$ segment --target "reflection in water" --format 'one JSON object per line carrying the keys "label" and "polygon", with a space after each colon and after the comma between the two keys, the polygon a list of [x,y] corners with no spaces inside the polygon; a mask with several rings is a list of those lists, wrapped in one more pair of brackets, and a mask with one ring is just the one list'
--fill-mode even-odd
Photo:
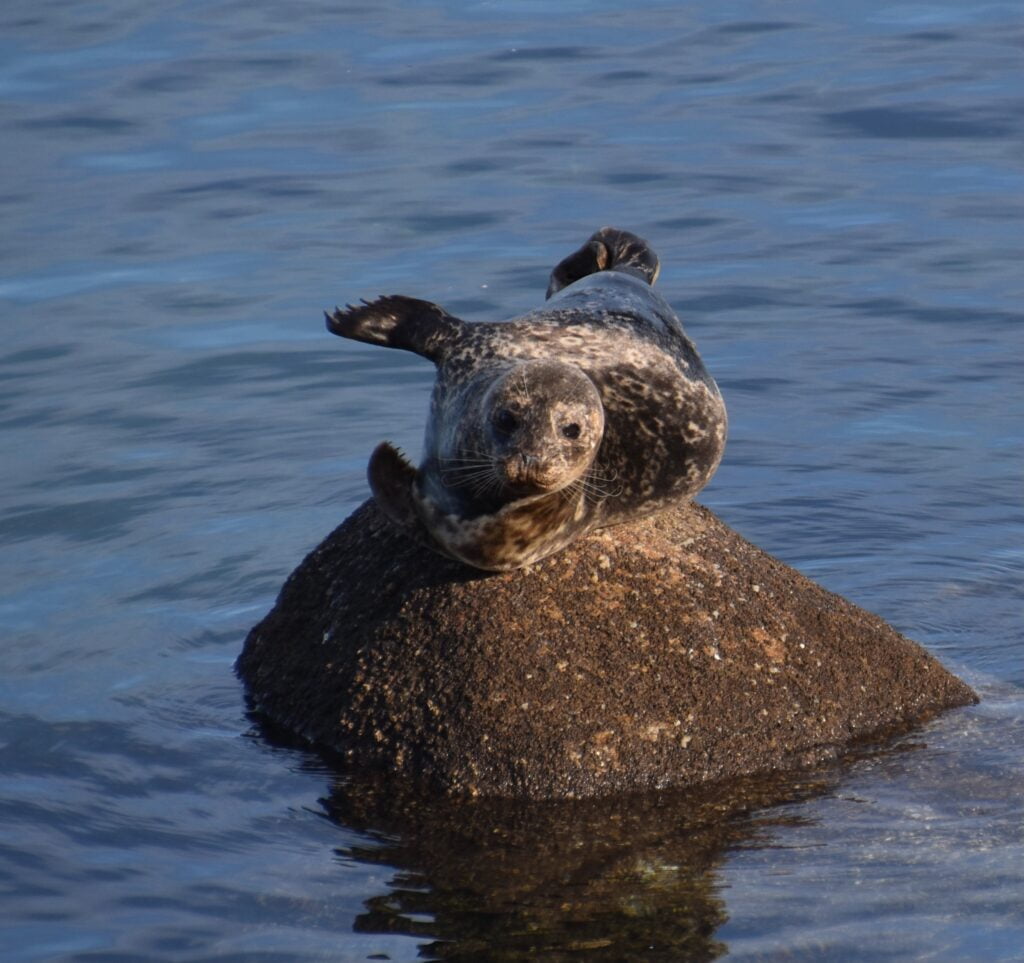
{"label": "reflection in water", "polygon": [[370,838],[375,845],[356,844],[337,851],[343,859],[397,868],[388,893],[370,898],[355,923],[356,932],[412,935],[425,939],[420,953],[432,959],[499,960],[713,960],[727,950],[714,934],[727,917],[716,869],[728,850],[753,843],[771,828],[801,820],[785,810],[755,816],[752,811],[831,792],[839,770],[829,771],[745,779],[697,791],[669,792],[600,799],[539,802],[427,798],[387,785],[339,779],[324,804],[331,819]]}

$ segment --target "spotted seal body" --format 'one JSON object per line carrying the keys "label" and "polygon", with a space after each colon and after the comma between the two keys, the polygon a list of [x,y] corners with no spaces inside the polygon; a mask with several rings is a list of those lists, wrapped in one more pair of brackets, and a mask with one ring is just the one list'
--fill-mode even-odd
{"label": "spotted seal body", "polygon": [[546,306],[504,323],[475,323],[458,320],[433,303],[393,295],[327,315],[328,329],[339,336],[413,351],[433,361],[438,370],[419,470],[386,441],[373,452],[367,472],[375,499],[391,520],[432,548],[481,569],[504,571],[528,565],[562,548],[589,531],[638,517],[695,494],[707,483],[720,462],[727,430],[726,411],[718,390],[671,308],[652,288],[659,261],[644,241],[630,233],[604,228],[553,269]]}

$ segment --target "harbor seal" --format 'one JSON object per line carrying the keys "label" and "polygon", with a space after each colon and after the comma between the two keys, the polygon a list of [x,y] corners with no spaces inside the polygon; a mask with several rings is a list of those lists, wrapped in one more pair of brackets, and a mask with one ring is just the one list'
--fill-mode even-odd
{"label": "harbor seal", "polygon": [[659,269],[658,258],[643,239],[624,231],[604,227],[552,270],[545,306],[506,322],[486,323],[461,321],[433,303],[402,296],[387,296],[326,314],[328,330],[345,338],[412,351],[434,362],[437,370],[420,466],[416,470],[395,447],[384,441],[372,454],[367,472],[373,496],[386,516],[419,541],[448,556],[484,570],[507,571],[534,563],[594,529],[634,519],[694,495],[710,480],[722,456],[727,432],[726,410],[719,391],[671,308],[652,288]]}

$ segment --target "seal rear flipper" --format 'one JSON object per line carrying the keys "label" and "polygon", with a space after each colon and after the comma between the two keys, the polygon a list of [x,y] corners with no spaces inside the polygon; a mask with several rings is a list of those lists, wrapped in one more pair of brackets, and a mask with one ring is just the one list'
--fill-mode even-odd
{"label": "seal rear flipper", "polygon": [[550,298],[556,292],[585,277],[605,270],[620,271],[639,277],[651,285],[655,284],[660,268],[659,259],[646,241],[635,234],[610,227],[604,227],[595,232],[582,247],[562,260],[552,271],[546,297]]}
{"label": "seal rear flipper", "polygon": [[371,302],[364,301],[359,305],[347,305],[344,310],[336,308],[333,313],[325,313],[327,330],[337,335],[354,340],[412,351],[434,361],[441,360],[453,344],[457,342],[467,324],[434,303],[400,295],[382,296]]}
{"label": "seal rear flipper", "polygon": [[582,247],[559,262],[551,273],[546,297],[550,298],[556,292],[582,278],[606,269],[609,262],[609,253],[607,248],[595,235]]}
{"label": "seal rear flipper", "polygon": [[416,509],[413,490],[418,473],[397,448],[387,442],[383,442],[373,451],[368,465],[367,474],[372,493],[378,506],[389,520],[416,541],[428,547],[436,548],[434,541],[423,524]]}

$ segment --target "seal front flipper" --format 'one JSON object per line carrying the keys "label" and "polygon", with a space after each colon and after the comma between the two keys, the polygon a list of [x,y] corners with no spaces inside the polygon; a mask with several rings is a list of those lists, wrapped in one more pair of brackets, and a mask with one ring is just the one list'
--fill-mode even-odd
{"label": "seal front flipper", "polygon": [[354,340],[412,351],[436,362],[442,359],[452,345],[458,341],[467,325],[434,303],[400,295],[382,296],[371,302],[363,301],[359,306],[347,305],[345,309],[325,314],[327,328],[331,333]]}
{"label": "seal front flipper", "polygon": [[419,543],[437,550],[436,543],[423,524],[416,509],[413,488],[418,472],[393,445],[383,441],[373,452],[368,465],[367,474],[372,493],[378,506],[390,521]]}

